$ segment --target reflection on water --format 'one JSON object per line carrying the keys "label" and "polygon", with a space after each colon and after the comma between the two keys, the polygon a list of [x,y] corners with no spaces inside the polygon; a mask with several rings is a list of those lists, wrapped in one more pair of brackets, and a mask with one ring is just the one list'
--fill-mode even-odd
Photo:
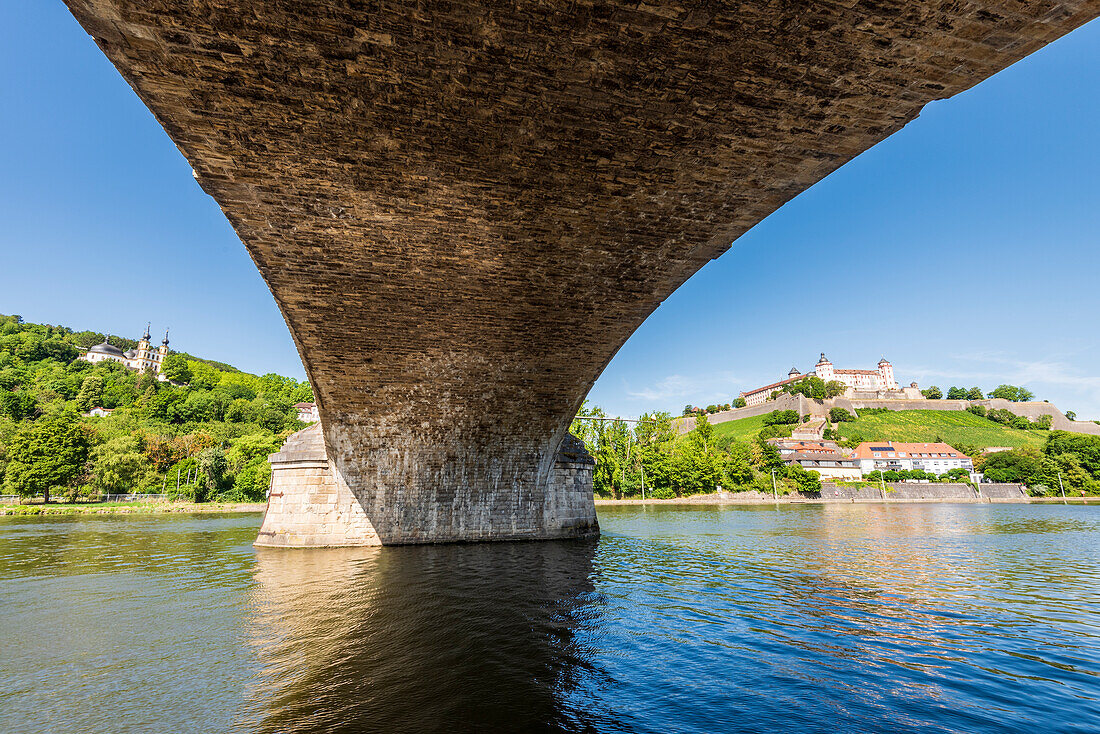
{"label": "reflection on water", "polygon": [[576,630],[596,628],[600,622],[591,575],[596,541],[413,547],[389,549],[322,550],[302,554],[276,549],[258,549],[256,559],[255,620],[250,633],[261,673],[249,694],[254,710],[237,725],[247,731],[448,731],[473,726],[495,730],[575,729],[599,717],[595,711],[567,715],[562,700],[591,666],[589,651],[576,641]]}
{"label": "reflection on water", "polygon": [[269,732],[342,731],[959,731],[1100,731],[1100,508],[960,505],[852,506],[602,508],[599,541],[303,551],[251,548],[260,517],[0,518],[0,615],[7,635],[0,651],[0,732],[78,731]]}

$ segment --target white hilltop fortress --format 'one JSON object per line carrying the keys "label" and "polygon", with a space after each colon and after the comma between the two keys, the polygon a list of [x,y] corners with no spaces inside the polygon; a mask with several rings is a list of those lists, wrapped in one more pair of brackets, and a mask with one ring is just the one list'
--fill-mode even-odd
{"label": "white hilltop fortress", "polygon": [[168,330],[166,330],[161,346],[154,349],[150,342],[150,323],[146,329],[136,348],[124,352],[119,348],[109,343],[110,335],[107,336],[107,341],[89,348],[79,359],[94,363],[104,361],[113,361],[121,363],[129,369],[143,372],[148,371],[158,374],[158,379],[167,380],[161,373],[163,361],[169,352]]}
{"label": "white hilltop fortress", "polygon": [[847,386],[846,397],[854,397],[858,393],[868,397],[910,399],[922,399],[916,382],[911,383],[909,387],[900,388],[895,378],[891,363],[884,358],[880,359],[876,370],[850,369],[839,369],[834,367],[823,352],[811,373],[803,374],[796,368],[792,368],[788,374],[788,378],[747,392],[741,392],[740,397],[744,398],[747,407],[762,404],[768,400],[773,392],[788,384],[799,381],[813,374],[826,382],[835,380]]}

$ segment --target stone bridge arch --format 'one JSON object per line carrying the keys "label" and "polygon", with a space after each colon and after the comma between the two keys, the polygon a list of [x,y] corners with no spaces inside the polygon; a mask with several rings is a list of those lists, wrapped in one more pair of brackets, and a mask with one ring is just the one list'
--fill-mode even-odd
{"label": "stone bridge arch", "polygon": [[353,0],[66,0],[73,14],[157,117],[238,232],[283,312],[317,396],[328,458],[385,543],[565,536],[595,530],[594,508],[584,507],[588,522],[563,521],[546,510],[561,441],[581,400],[617,350],[663,299],[749,228],[807,187],[914,119],[927,102],[957,94],[1099,14],[1098,0],[1020,2],[1011,0],[776,3],[660,0],[636,4],[566,0],[387,3]]}

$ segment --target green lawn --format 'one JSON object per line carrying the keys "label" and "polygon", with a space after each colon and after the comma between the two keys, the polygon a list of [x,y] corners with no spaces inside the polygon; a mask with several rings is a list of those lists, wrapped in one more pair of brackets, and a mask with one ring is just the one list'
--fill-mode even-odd
{"label": "green lawn", "polygon": [[[932,442],[940,439],[950,444],[961,443],[983,448],[990,446],[1008,446],[1013,447],[1026,445],[1041,446],[1045,441],[1047,432],[1012,429],[965,411],[914,410],[865,415],[855,421],[840,424],[840,435],[846,438],[857,434],[870,441],[890,440],[904,442]],[[741,441],[750,441],[763,426],[764,415],[721,423],[715,426],[715,437],[729,437]]]}
{"label": "green lawn", "polygon": [[764,415],[719,423],[714,426],[714,435],[716,439],[731,438],[735,440],[745,442],[751,440],[764,426]]}
{"label": "green lawn", "polygon": [[860,416],[856,421],[840,424],[839,430],[840,436],[847,437],[858,434],[866,440],[889,440],[905,442],[931,442],[941,440],[949,444],[962,443],[984,448],[991,446],[1043,446],[1048,431],[1019,430],[1002,425],[965,411],[914,410],[874,414]]}

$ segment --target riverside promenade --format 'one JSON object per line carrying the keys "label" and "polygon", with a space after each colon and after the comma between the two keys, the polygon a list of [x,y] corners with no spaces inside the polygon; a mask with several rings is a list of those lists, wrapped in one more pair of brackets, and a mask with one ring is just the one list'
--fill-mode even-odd
{"label": "riverside promenade", "polygon": [[732,505],[874,503],[891,504],[922,503],[990,503],[1045,504],[1066,502],[1076,504],[1100,504],[1100,496],[1066,496],[1034,497],[1028,495],[1024,486],[1019,484],[982,484],[980,493],[971,485],[960,483],[928,484],[902,483],[888,483],[884,486],[866,484],[858,486],[822,483],[822,491],[813,494],[792,493],[776,496],[770,493],[756,491],[734,492],[719,492],[667,499],[595,499],[596,506],[633,505]]}

